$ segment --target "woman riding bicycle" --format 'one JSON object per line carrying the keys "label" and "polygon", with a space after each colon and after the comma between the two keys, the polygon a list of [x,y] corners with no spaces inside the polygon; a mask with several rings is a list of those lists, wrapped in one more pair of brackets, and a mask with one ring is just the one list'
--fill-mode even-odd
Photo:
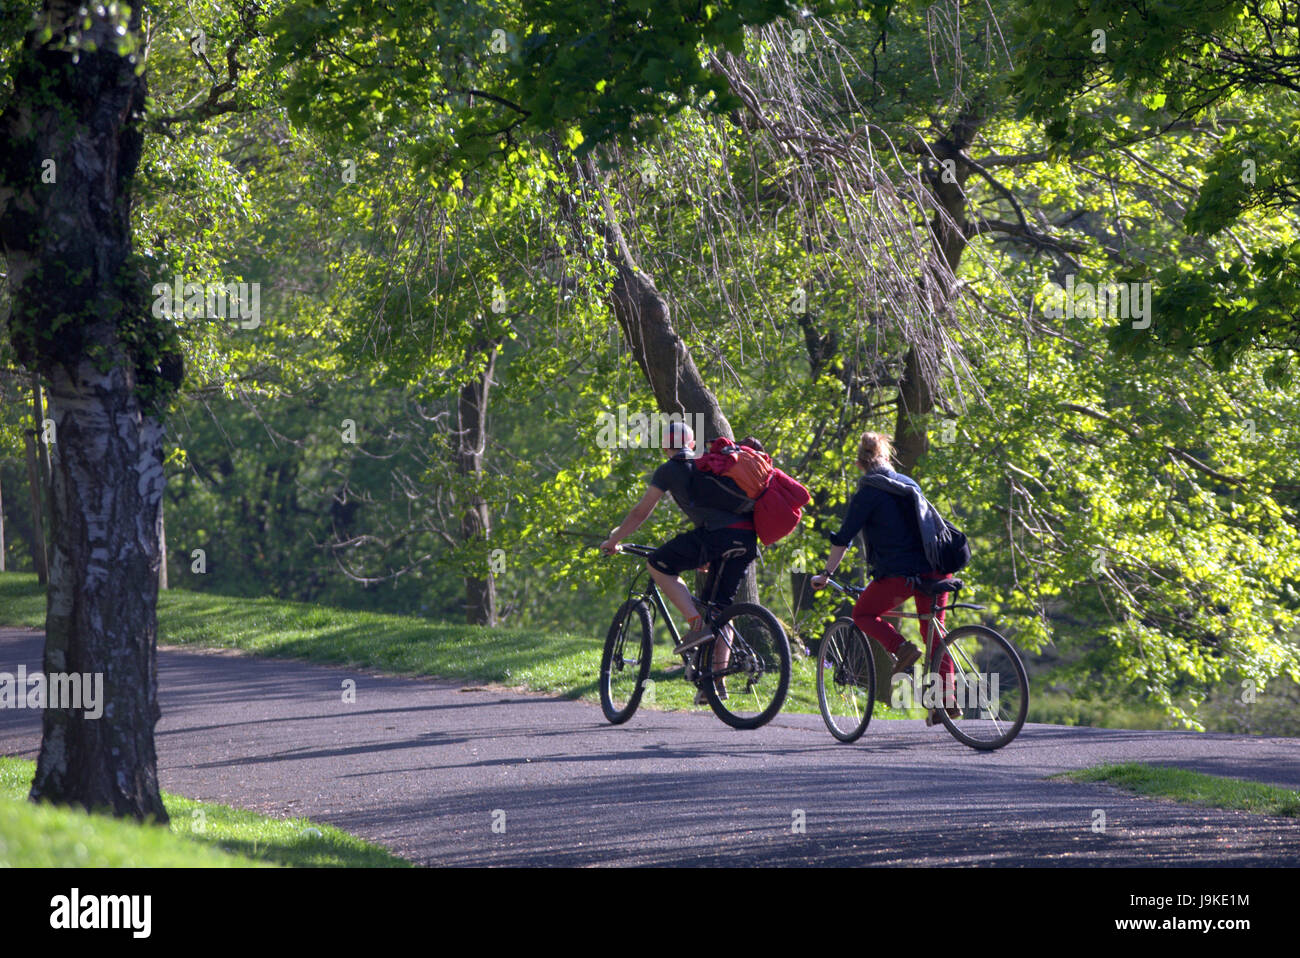
{"label": "woman riding bicycle", "polygon": [[[865,535],[873,581],[858,598],[851,617],[860,630],[880,643],[896,660],[894,674],[909,670],[921,656],[921,649],[909,642],[882,616],[912,597],[921,617],[933,613],[942,626],[946,596],[943,592],[933,597],[918,586],[924,580],[946,579],[946,574],[931,570],[915,521],[909,519],[907,500],[868,482],[867,477],[881,474],[894,482],[920,489],[913,479],[891,469],[893,449],[888,437],[868,431],[861,438],[856,462],[864,476],[851,500],[840,531],[828,537],[832,545],[825,568],[810,581],[813,589],[823,589],[859,530]],[[953,688],[954,662],[946,655],[939,669],[945,691]],[[928,641],[932,653],[938,630],[925,636],[927,619],[921,618],[922,641]],[[939,724],[938,711],[932,709],[925,724]],[[961,710],[950,706],[947,713],[953,718],[961,718]]]}

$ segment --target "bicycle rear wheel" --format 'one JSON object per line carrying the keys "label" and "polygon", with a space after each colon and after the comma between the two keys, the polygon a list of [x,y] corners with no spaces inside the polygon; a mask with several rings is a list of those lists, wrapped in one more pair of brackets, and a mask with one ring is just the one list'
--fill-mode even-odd
{"label": "bicycle rear wheel", "polygon": [[1024,724],[1029,704],[1029,683],[1023,664],[1011,643],[993,630],[983,626],[969,625],[952,630],[944,637],[944,648],[953,661],[955,669],[952,693],[963,717],[954,721],[942,707],[939,714],[945,726],[958,741],[977,750],[992,750],[1002,747],[1014,739]]}
{"label": "bicycle rear wheel", "polygon": [[724,685],[726,697],[720,695],[713,680],[705,680],[706,696],[713,711],[725,723],[737,729],[753,729],[768,723],[780,710],[788,693],[791,671],[791,657],[784,629],[770,611],[756,604],[739,603],[729,606],[712,626],[717,638],[708,645],[703,668],[706,673],[719,672]]}
{"label": "bicycle rear wheel", "polygon": [[871,719],[876,691],[875,663],[869,641],[849,618],[842,618],[832,623],[822,640],[818,655],[817,672],[817,688],[820,710],[827,728],[838,741],[849,743],[856,741],[865,731]]}
{"label": "bicycle rear wheel", "polygon": [[639,705],[651,666],[652,652],[652,619],[647,604],[641,600],[628,600],[620,608],[611,625],[606,639],[601,661],[599,686],[602,709],[608,721],[620,725],[630,719]]}

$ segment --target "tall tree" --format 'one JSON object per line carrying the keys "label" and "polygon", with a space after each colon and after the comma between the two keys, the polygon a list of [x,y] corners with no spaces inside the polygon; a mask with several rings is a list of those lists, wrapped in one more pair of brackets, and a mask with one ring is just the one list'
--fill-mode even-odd
{"label": "tall tree", "polygon": [[44,710],[42,745],[31,797],[112,810],[116,815],[167,821],[158,786],[153,729],[158,718],[155,613],[159,572],[159,520],[163,486],[161,413],[182,374],[169,323],[151,315],[146,279],[132,258],[131,186],[141,151],[146,88],[140,40],[141,8],[45,0],[11,67],[13,92],[0,118],[0,136],[7,145],[0,163],[0,243],[10,272],[10,340],[19,359],[49,383],[49,414],[56,428],[51,487],[52,556],[47,602],[45,671],[102,673],[107,706],[101,719],[88,720],[80,710],[64,707]]}
{"label": "tall tree", "polygon": [[[482,357],[482,370],[473,379],[462,386],[457,397],[457,440],[456,459],[458,471],[471,483],[461,522],[461,540],[466,543],[489,540],[491,536],[491,517],[487,502],[476,487],[481,480],[484,469],[484,454],[487,441],[487,421],[488,403],[499,343],[479,340],[472,344],[472,360]],[[468,572],[465,577],[466,597],[466,619],[471,624],[493,626],[497,625],[497,605],[494,575],[490,566],[484,573],[479,565],[478,570]]]}

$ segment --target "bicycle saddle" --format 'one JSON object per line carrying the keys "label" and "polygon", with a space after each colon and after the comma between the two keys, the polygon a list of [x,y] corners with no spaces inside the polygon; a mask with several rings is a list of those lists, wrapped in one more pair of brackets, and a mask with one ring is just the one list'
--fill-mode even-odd
{"label": "bicycle saddle", "polygon": [[957,592],[965,586],[962,580],[953,577],[937,580],[930,580],[913,577],[908,582],[917,589],[931,597],[950,592]]}

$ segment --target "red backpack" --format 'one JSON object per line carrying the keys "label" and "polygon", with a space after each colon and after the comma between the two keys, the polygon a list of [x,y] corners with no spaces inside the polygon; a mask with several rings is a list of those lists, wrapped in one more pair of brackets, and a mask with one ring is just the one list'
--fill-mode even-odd
{"label": "red backpack", "polygon": [[811,501],[811,494],[806,487],[779,469],[773,468],[766,491],[756,501],[753,518],[756,533],[764,545],[773,545],[796,528],[802,518],[802,507]]}
{"label": "red backpack", "polygon": [[764,452],[733,442],[729,437],[719,437],[710,444],[708,453],[700,457],[695,466],[702,472],[731,479],[749,499],[758,499],[766,489],[773,469],[770,457]]}
{"label": "red backpack", "polygon": [[[733,499],[738,495],[753,502],[752,511],[756,534],[764,545],[772,545],[788,535],[801,521],[802,509],[811,499],[809,490],[784,472],[772,466],[770,457],[765,453],[736,443],[728,437],[721,437],[710,443],[709,452],[696,461],[695,469],[700,475],[691,488],[694,495],[697,485],[703,487],[697,498],[711,498],[710,493],[718,493],[712,487],[724,479]],[[750,511],[747,500],[742,508],[718,506],[742,513]]]}

